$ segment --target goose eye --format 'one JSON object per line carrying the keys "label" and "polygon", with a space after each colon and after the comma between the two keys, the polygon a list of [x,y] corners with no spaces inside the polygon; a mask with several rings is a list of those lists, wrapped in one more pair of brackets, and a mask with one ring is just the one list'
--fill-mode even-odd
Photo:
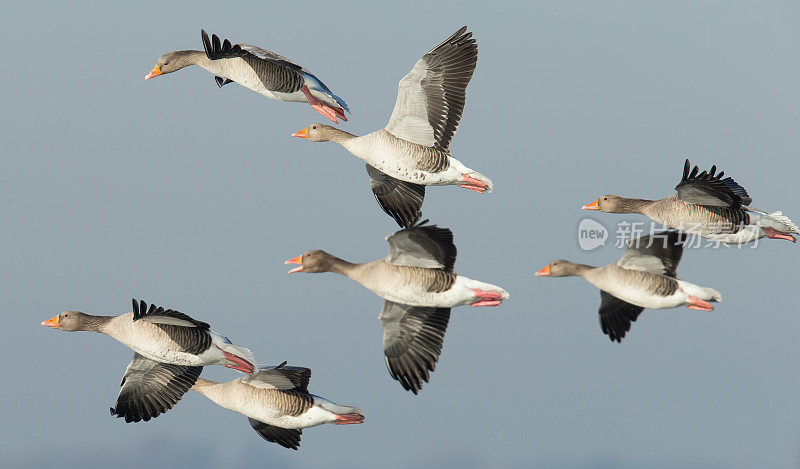
{"label": "goose eye", "polygon": [[316,126],[312,126],[312,129],[316,129],[317,127]]}

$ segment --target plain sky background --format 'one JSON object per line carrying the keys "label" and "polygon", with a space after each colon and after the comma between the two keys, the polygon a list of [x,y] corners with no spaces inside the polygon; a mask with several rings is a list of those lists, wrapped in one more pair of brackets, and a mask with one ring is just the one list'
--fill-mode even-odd
{"label": "plain sky background", "polygon": [[[585,253],[578,248],[576,232],[582,205],[605,193],[655,198],[671,195],[686,157],[706,168],[715,163],[749,190],[758,209],[780,210],[800,222],[796,180],[800,167],[800,6],[795,2],[444,2],[259,2],[255,3],[3,2],[0,6],[0,39],[4,45],[0,82],[2,161],[0,176],[0,297],[2,301],[0,466],[9,467],[159,467],[167,464],[230,467],[482,467],[675,467],[797,467],[800,460],[800,384],[797,245],[770,239],[756,248],[687,251],[677,273],[685,279],[720,290],[726,300],[709,313],[685,309],[646,311],[620,346],[601,334],[596,314],[599,292],[580,279],[534,279],[533,273],[555,257],[603,266],[622,254],[611,246]],[[351,105],[352,119],[340,127],[359,135],[385,126],[394,104],[397,82],[423,54],[465,23],[476,35],[480,55],[460,127],[451,146],[454,156],[494,180],[496,192],[482,196],[454,187],[429,188],[423,214],[456,234],[458,273],[506,287],[512,297],[499,308],[455,308],[438,368],[417,397],[388,377],[381,351],[380,298],[336,274],[287,276],[283,260],[317,247],[353,261],[369,261],[386,255],[384,236],[397,229],[372,198],[363,164],[337,145],[290,138],[292,132],[324,119],[304,104],[271,101],[234,84],[218,89],[209,73],[194,67],[146,82],[142,79],[163,52],[202,48],[200,29],[276,51],[309,68]],[[312,368],[311,392],[365,409],[367,422],[358,426],[322,426],[305,431],[299,453],[262,442],[243,418],[191,392],[171,411],[148,423],[127,424],[108,415],[131,351],[101,334],[56,332],[38,324],[65,309],[115,315],[129,311],[132,296],[186,312],[253,350],[261,363],[288,362]],[[591,213],[611,230],[618,220],[643,221],[641,217]],[[212,366],[202,376],[220,381],[238,377],[233,370]]]}

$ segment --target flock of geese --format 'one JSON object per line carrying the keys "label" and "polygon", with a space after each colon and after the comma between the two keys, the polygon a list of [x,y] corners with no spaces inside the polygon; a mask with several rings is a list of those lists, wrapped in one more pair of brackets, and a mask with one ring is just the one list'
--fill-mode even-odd
{"label": "flock of geese", "polygon": [[[452,307],[463,306],[497,306],[510,296],[502,287],[464,277],[453,271],[457,252],[451,231],[420,220],[426,185],[454,185],[479,193],[492,191],[492,181],[454,158],[449,149],[465,105],[465,91],[477,64],[477,43],[464,26],[417,61],[410,72],[399,81],[396,104],[386,127],[360,137],[329,125],[312,124],[292,135],[314,142],[336,142],[365,162],[371,188],[379,205],[402,229],[388,236],[389,255],[369,263],[352,263],[320,250],[311,250],[285,262],[298,265],[288,272],[331,272],[348,277],[385,300],[379,318],[383,327],[383,349],[389,375],[415,395],[429,379],[439,358]],[[41,323],[62,331],[91,331],[106,334],[135,351],[123,376],[120,392],[111,413],[130,422],[147,421],[171,409],[191,389],[223,407],[246,416],[253,429],[265,440],[298,450],[302,429],[327,423],[344,424],[362,423],[365,415],[359,408],[335,403],[308,392],[311,369],[283,364],[259,368],[251,351],[210,330],[210,325],[180,312],[133,300],[132,312],[114,316],[97,316],[69,310]],[[687,161],[676,194],[660,200],[632,199],[606,194],[582,208],[607,212],[642,214],[671,229],[634,238],[618,262],[599,268],[558,259],[536,272],[536,276],[580,276],[602,291],[599,312],[602,331],[613,341],[620,342],[644,308],[659,309],[682,306],[705,311],[713,309],[710,303],[723,299],[718,291],[678,279],[676,271],[688,233],[731,244],[749,243],[763,237],[795,241],[800,229],[779,212],[767,213],[748,207],[752,202],[746,190],[714,167],[701,173]],[[201,31],[204,50],[173,51],[161,56],[145,80],[195,65],[211,72],[218,87],[235,82],[275,101],[305,102],[331,122],[347,121],[348,105],[310,71],[277,54],[252,45],[232,43]],[[220,365],[245,373],[232,381],[220,383],[199,378],[203,366]]]}

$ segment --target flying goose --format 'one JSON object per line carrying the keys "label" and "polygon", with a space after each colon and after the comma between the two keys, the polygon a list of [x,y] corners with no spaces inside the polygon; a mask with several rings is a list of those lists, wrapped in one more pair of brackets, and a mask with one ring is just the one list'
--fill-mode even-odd
{"label": "flying goose", "polygon": [[180,312],[151,305],[133,300],[133,311],[119,316],[100,316],[85,314],[78,311],[67,311],[40,323],[45,326],[65,331],[90,331],[106,334],[132,349],[135,353],[123,376],[120,392],[115,406],[110,409],[112,415],[124,418],[126,422],[147,421],[171,409],[198,379],[203,366],[220,365],[247,373],[255,372],[255,360],[252,353],[246,348],[233,345],[229,339],[211,330],[209,324],[194,319]]}
{"label": "flying goose", "polygon": [[221,44],[219,37],[213,34],[210,40],[206,31],[200,30],[205,51],[190,50],[169,52],[161,56],[151,71],[145,76],[145,80],[176,71],[191,65],[196,65],[214,74],[215,83],[220,87],[235,82],[270,99],[293,102],[308,102],[314,110],[335,123],[340,119],[347,121],[344,111],[350,112],[346,103],[314,75],[302,67],[279,55],[256,46],[245,44],[232,44],[226,38]]}
{"label": "flying goose", "polygon": [[248,421],[255,431],[265,440],[295,450],[299,447],[302,429],[328,423],[332,423],[337,425],[362,423],[364,419],[363,413],[359,408],[337,404],[315,395],[310,394],[307,389],[312,370],[306,368],[286,366],[284,362],[278,366],[261,368],[253,374],[222,383],[207,380],[200,378],[191,389],[202,394],[220,406],[248,417]]}
{"label": "flying goose", "polygon": [[385,128],[363,136],[357,136],[327,125],[312,124],[292,135],[316,142],[329,141],[340,144],[352,154],[365,161],[375,196],[385,212],[394,218],[401,227],[409,227],[416,219],[423,203],[425,185],[455,185],[480,193],[492,191],[492,181],[467,167],[451,156],[449,145],[457,129],[465,103],[465,90],[477,64],[477,46],[471,32],[466,32],[466,25],[418,60],[411,71],[399,82],[397,100],[388,124]]}
{"label": "flying goose", "polygon": [[710,288],[697,286],[677,278],[676,269],[682,255],[686,234],[678,231],[666,231],[631,239],[622,257],[617,262],[601,267],[578,264],[563,260],[555,260],[534,274],[538,276],[580,276],[602,291],[599,309],[599,318],[602,331],[613,341],[621,342],[631,325],[644,309],[663,309],[687,306],[690,310],[713,311],[713,306],[707,302],[723,301],[720,293]]}
{"label": "flying goose", "polygon": [[300,264],[288,272],[331,272],[343,275],[355,281],[385,300],[379,319],[383,327],[383,349],[388,370],[392,378],[399,381],[403,388],[416,394],[429,379],[429,371],[433,372],[439,356],[452,307],[464,305],[481,306],[497,306],[510,295],[500,287],[455,274],[453,268],[456,258],[456,248],[451,230],[433,225],[425,225],[426,220],[385,237],[391,247],[387,258],[360,264],[351,263],[320,250],[312,250],[287,261],[286,264]]}
{"label": "flying goose", "polygon": [[747,206],[753,202],[746,190],[730,177],[723,178],[724,172],[716,173],[716,165],[708,171],[699,172],[697,165],[692,168],[688,159],[685,162],[682,180],[675,188],[678,193],[659,200],[652,200],[620,197],[615,195],[604,195],[581,208],[585,210],[597,210],[613,213],[635,213],[642,214],[663,225],[720,242],[731,244],[742,244],[752,242],[763,237],[796,241],[793,234],[800,234],[800,229],[787,217],[780,212],[767,213]]}

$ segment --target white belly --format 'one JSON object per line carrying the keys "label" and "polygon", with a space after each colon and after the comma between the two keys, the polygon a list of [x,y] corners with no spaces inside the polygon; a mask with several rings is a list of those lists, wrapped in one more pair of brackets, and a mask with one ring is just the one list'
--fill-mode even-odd
{"label": "white belly", "polygon": [[457,276],[455,282],[451,288],[444,292],[430,292],[420,285],[413,285],[365,286],[378,296],[386,300],[405,305],[425,307],[440,307],[449,308],[471,304],[477,300],[472,289],[478,289],[497,292],[504,299],[508,298],[508,293],[500,287],[470,279],[463,276]]}
{"label": "white belly", "polygon": [[686,303],[687,295],[679,289],[673,294],[669,296],[656,295],[647,291],[643,288],[631,285],[617,286],[608,287],[595,285],[614,296],[629,303],[648,309],[666,309],[678,307]]}
{"label": "white belly", "polygon": [[454,158],[448,157],[450,164],[448,170],[437,173],[421,170],[416,167],[416,157],[406,151],[401,147],[392,144],[392,140],[381,135],[382,130],[343,142],[343,146],[354,155],[384,173],[394,178],[404,181],[422,185],[452,185],[461,183],[459,179],[463,173],[472,172]]}

